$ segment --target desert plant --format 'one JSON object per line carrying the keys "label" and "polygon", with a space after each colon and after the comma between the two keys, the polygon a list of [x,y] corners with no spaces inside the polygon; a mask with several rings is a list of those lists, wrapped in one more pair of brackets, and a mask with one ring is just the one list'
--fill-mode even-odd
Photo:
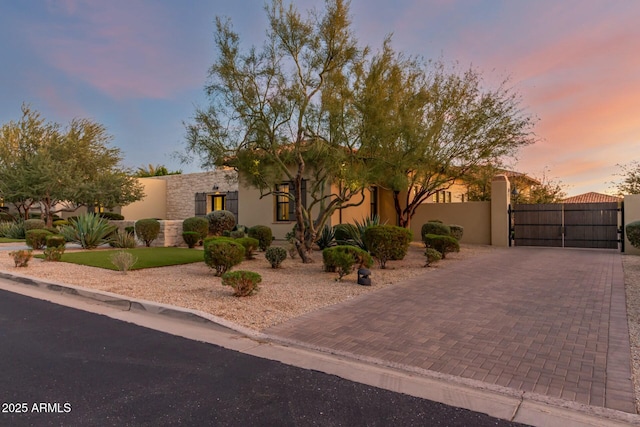
{"label": "desert plant", "polygon": [[16,218],[12,215],[7,212],[1,211],[0,212],[0,222],[15,222]]}
{"label": "desert plant", "polygon": [[426,258],[426,262],[425,266],[429,266],[433,263],[442,259],[442,255],[438,250],[431,248],[426,248],[424,254]]}
{"label": "desert plant", "polygon": [[343,233],[347,236],[339,241],[336,237],[337,244],[348,245],[353,245],[368,252],[369,249],[366,244],[364,238],[364,234],[367,229],[373,226],[383,225],[381,223],[378,215],[363,218],[362,222],[356,220],[352,226],[343,228]]}
{"label": "desert plant", "polygon": [[57,234],[53,234],[46,237],[46,247],[48,248],[61,247],[65,247],[66,242],[65,238],[61,235]]}
{"label": "desert plant", "polygon": [[244,230],[233,230],[229,232],[229,236],[234,239],[245,238],[246,234]]}
{"label": "desert plant", "polygon": [[406,255],[413,236],[411,231],[405,228],[391,225],[378,225],[376,226],[371,226],[365,229],[363,240],[370,253],[378,262],[381,269],[385,269],[387,260],[402,260]]}
{"label": "desert plant", "polygon": [[207,236],[209,232],[209,222],[207,218],[201,217],[191,217],[185,219],[182,224],[183,232],[195,232],[199,234],[198,244],[202,242]]}
{"label": "desert plant", "polygon": [[182,233],[182,235],[183,239],[189,248],[193,248],[198,244],[201,239],[201,235],[199,232],[193,231],[186,231]]}
{"label": "desert plant", "polygon": [[206,218],[208,222],[208,235],[218,236],[222,235],[224,231],[230,231],[235,227],[236,223],[235,215],[231,212],[226,210],[220,210],[216,211],[213,211],[207,214]]}
{"label": "desert plant", "polygon": [[336,272],[340,275],[337,280],[341,280],[343,276],[350,274],[354,270],[354,266],[358,265],[358,268],[371,266],[373,262],[372,257],[366,251],[351,245],[339,245],[322,250],[324,267],[325,271],[330,272]]}
{"label": "desert plant", "polygon": [[461,240],[463,236],[464,230],[463,226],[451,224],[449,226],[452,238],[453,237],[459,241]]}
{"label": "desert plant", "polygon": [[151,218],[141,219],[135,222],[134,229],[135,227],[135,232],[139,240],[140,240],[144,243],[146,247],[150,247],[152,242],[159,236],[160,230],[160,223],[157,219]]}
{"label": "desert plant", "polygon": [[23,221],[18,221],[10,224],[7,228],[3,230],[4,232],[4,237],[15,239],[25,239],[25,232],[24,225]]}
{"label": "desert plant", "polygon": [[110,260],[113,265],[120,271],[124,274],[134,266],[137,261],[137,257],[135,257],[132,253],[122,250],[116,252],[111,255]]}
{"label": "desert plant", "polygon": [[133,236],[135,236],[135,227],[133,226],[127,226],[125,227],[124,228],[125,232]]}
{"label": "desert plant", "polygon": [[80,244],[83,249],[92,249],[109,242],[109,238],[113,233],[116,227],[108,223],[108,221],[93,213],[88,213],[69,219],[69,225],[63,226],[60,230],[60,234],[69,242]]}
{"label": "desert plant", "polygon": [[204,242],[204,259],[206,264],[211,268],[216,270],[216,275],[220,276],[237,264],[240,264],[245,257],[245,248],[239,243],[231,239],[225,238],[207,238]]}
{"label": "desert plant", "polygon": [[443,235],[447,236],[451,235],[451,230],[449,226],[445,225],[441,222],[437,221],[430,221],[422,225],[421,230],[421,236],[424,243],[424,236],[429,234],[438,235]]}
{"label": "desert plant", "polygon": [[333,227],[334,231],[334,237],[338,245],[344,245],[347,240],[355,233],[355,226],[352,224],[338,224]]}
{"label": "desert plant", "polygon": [[442,259],[446,259],[446,254],[452,252],[459,252],[460,249],[458,241],[453,236],[445,235],[428,234],[423,237],[423,240],[427,248],[432,248],[437,250],[442,255]]}
{"label": "desert plant", "polygon": [[43,229],[31,229],[25,232],[25,242],[27,246],[33,249],[38,250],[44,248],[46,244],[47,237],[53,235],[50,231]]}
{"label": "desert plant", "polygon": [[316,242],[319,248],[322,250],[328,247],[331,247],[336,245],[334,228],[326,224],[325,224]]}
{"label": "desert plant", "polygon": [[103,218],[109,220],[124,220],[124,216],[120,214],[113,212],[101,212],[97,214]]}
{"label": "desert plant", "polygon": [[241,244],[245,249],[245,257],[247,260],[254,259],[254,251],[259,247],[259,242],[257,239],[249,237],[242,237],[240,238],[236,238],[235,241]]}
{"label": "desert plant", "polygon": [[118,230],[111,235],[110,245],[115,248],[134,248],[137,246],[136,242],[135,235],[126,231]]}
{"label": "desert plant", "polygon": [[259,242],[259,246],[260,250],[265,251],[271,244],[273,240],[273,236],[271,228],[267,226],[261,225],[257,225],[248,229],[248,236],[257,239]]}
{"label": "desert plant", "polygon": [[640,248],[640,221],[634,221],[627,224],[625,228],[626,236],[630,243],[636,248]]}
{"label": "desert plant", "polygon": [[45,261],[60,261],[65,251],[65,247],[64,245],[62,246],[53,246],[49,247],[49,245],[43,252]]}
{"label": "desert plant", "polygon": [[262,280],[261,276],[258,273],[242,270],[224,273],[222,276],[222,284],[225,286],[231,286],[234,290],[234,296],[241,297],[249,296],[259,289],[258,285]]}
{"label": "desert plant", "polygon": [[67,220],[59,219],[61,220],[56,220],[52,223],[54,227],[58,228],[58,229],[62,227],[62,226],[69,225],[69,223]]}
{"label": "desert plant", "polygon": [[14,222],[0,222],[0,237],[8,237],[6,236],[8,232],[13,226]]}
{"label": "desert plant", "polygon": [[15,267],[27,267],[29,262],[32,257],[32,250],[17,250],[7,253],[14,259]]}
{"label": "desert plant", "polygon": [[272,268],[276,269],[280,267],[282,263],[287,257],[287,252],[284,248],[280,247],[268,247],[265,253],[265,257],[270,263]]}
{"label": "desert plant", "polygon": [[43,220],[39,219],[27,219],[26,221],[25,219],[23,226],[25,230],[25,232],[30,230],[37,229],[44,229],[46,228],[46,224]]}

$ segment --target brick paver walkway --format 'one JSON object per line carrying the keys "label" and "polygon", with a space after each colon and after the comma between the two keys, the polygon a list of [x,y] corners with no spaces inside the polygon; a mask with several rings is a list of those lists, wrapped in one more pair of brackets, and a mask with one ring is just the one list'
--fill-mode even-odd
{"label": "brick paver walkway", "polygon": [[392,364],[407,365],[563,399],[635,413],[621,256],[617,251],[518,247],[499,249],[467,260],[449,261],[446,268],[429,270],[424,276],[317,311],[266,330],[268,334],[309,345],[376,359]]}

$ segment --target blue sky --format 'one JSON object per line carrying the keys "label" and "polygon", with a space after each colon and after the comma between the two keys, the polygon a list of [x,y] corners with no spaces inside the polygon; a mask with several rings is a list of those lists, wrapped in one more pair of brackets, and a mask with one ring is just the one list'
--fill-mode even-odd
{"label": "blue sky", "polygon": [[[539,119],[536,131],[540,142],[521,151],[515,169],[540,178],[546,168],[548,176],[564,182],[570,195],[611,189],[618,164],[640,159],[640,2],[633,0],[603,1],[587,0],[486,1],[427,0],[351,0],[354,33],[361,42],[377,49],[386,35],[393,33],[394,47],[409,54],[458,62],[462,67],[475,66],[484,73],[488,87],[509,76],[527,111]],[[189,172],[198,170],[197,164],[181,165],[170,154],[183,149],[184,121],[189,121],[197,105],[206,105],[203,89],[209,66],[214,62],[213,22],[216,15],[230,17],[237,32],[249,44],[260,44],[265,32],[264,2],[257,0],[214,1],[122,0],[0,0],[0,124],[20,118],[20,104],[28,103],[48,119],[66,125],[73,117],[87,117],[104,124],[125,156],[124,164],[132,168],[155,163]],[[304,0],[295,2],[301,11],[324,5],[322,1]]]}

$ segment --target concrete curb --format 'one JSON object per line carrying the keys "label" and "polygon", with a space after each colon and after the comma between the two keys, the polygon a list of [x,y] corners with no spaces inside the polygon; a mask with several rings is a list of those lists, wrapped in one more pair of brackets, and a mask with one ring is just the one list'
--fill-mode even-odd
{"label": "concrete curb", "polygon": [[[18,284],[15,289],[18,293],[20,285],[65,296],[95,301],[117,310],[130,312],[148,316],[159,316],[169,322],[177,320],[206,328],[206,335],[186,336],[252,355],[307,369],[312,369],[341,377],[353,381],[450,405],[488,414],[495,417],[536,426],[578,427],[583,426],[595,427],[640,425],[640,416],[606,408],[590,406],[534,393],[526,392],[404,365],[394,364],[385,361],[330,349],[311,346],[303,342],[288,340],[254,331],[205,312],[120,295],[57,282],[38,279],[10,272],[0,271],[0,277]],[[177,334],[168,328],[157,328],[166,332]],[[229,336],[235,336],[235,341],[229,342]]]}

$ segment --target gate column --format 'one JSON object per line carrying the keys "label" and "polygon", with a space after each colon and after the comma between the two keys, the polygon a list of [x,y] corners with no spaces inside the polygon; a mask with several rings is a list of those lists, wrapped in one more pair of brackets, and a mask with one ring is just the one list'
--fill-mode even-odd
{"label": "gate column", "polygon": [[509,229],[510,229],[508,208],[510,201],[510,184],[506,175],[501,174],[494,177],[491,186],[491,245],[496,246],[503,246],[505,247],[509,245]]}
{"label": "gate column", "polygon": [[632,222],[640,220],[640,194],[634,195],[624,195],[624,224],[622,224],[625,242],[624,243],[624,253],[634,255],[640,255],[640,248],[635,248],[629,241],[626,236],[626,230],[625,232],[626,225]]}

